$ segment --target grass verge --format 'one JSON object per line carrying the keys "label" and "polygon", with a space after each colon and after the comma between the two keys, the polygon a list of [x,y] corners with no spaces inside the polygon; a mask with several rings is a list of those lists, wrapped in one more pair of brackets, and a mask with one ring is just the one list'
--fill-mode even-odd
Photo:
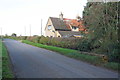
{"label": "grass verge", "polygon": [[21,42],[28,44],[38,47],[50,50],[54,51],[69,57],[81,60],[92,64],[97,65],[110,69],[117,71],[118,71],[118,64],[120,67],[120,64],[119,63],[111,62],[104,63],[101,58],[97,56],[93,56],[84,54],[81,54],[79,51],[70,49],[63,48],[51,46],[41,44],[37,43],[35,43],[25,40],[24,40]]}
{"label": "grass verge", "polygon": [[2,40],[0,40],[0,45],[3,45],[1,46],[0,47],[2,50],[2,78],[14,78],[14,76],[11,69],[10,59],[9,58],[6,47],[5,46],[2,42]]}

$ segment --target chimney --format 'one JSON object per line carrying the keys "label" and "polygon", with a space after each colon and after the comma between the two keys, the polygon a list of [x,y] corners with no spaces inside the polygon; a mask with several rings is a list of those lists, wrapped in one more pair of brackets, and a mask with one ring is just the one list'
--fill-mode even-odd
{"label": "chimney", "polygon": [[61,11],[61,15],[60,13],[59,17],[62,21],[63,19],[63,15]]}
{"label": "chimney", "polygon": [[76,17],[78,22],[82,19],[81,18],[78,14]]}

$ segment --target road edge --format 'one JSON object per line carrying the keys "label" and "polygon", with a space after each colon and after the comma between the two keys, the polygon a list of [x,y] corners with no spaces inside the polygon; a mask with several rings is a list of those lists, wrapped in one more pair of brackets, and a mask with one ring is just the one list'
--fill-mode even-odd
{"label": "road edge", "polygon": [[3,43],[5,47],[7,52],[10,65],[9,66],[12,72],[13,76],[13,78],[17,78],[16,75],[14,68],[14,66],[11,59],[9,52],[4,42],[4,38],[2,41],[2,43]]}

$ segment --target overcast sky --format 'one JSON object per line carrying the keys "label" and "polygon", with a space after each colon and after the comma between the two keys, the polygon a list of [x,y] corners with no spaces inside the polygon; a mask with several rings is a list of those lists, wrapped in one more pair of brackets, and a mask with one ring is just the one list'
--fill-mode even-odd
{"label": "overcast sky", "polygon": [[64,18],[72,18],[74,19],[78,15],[82,17],[82,12],[87,2],[87,0],[0,0],[0,28],[2,28],[2,34],[6,34],[11,35],[12,33],[16,33],[18,36],[21,35],[25,35],[25,26],[26,28],[26,35],[30,35],[30,24],[31,26],[31,34],[34,35],[41,35],[41,19],[43,20],[42,23],[43,31],[49,17],[59,17],[60,12],[62,12],[64,14]]}

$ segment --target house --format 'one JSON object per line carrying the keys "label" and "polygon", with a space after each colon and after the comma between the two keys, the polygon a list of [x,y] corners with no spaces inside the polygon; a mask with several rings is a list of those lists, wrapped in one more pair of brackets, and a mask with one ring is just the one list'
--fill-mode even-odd
{"label": "house", "polygon": [[63,18],[63,14],[61,13],[59,16],[59,18],[53,17],[49,17],[48,21],[45,28],[45,35],[48,37],[69,37],[77,35],[77,38],[79,36],[80,38],[81,34],[80,36],[80,31],[85,31],[85,28],[82,23],[83,23],[83,22],[79,16],[78,15],[77,19],[71,19]]}

